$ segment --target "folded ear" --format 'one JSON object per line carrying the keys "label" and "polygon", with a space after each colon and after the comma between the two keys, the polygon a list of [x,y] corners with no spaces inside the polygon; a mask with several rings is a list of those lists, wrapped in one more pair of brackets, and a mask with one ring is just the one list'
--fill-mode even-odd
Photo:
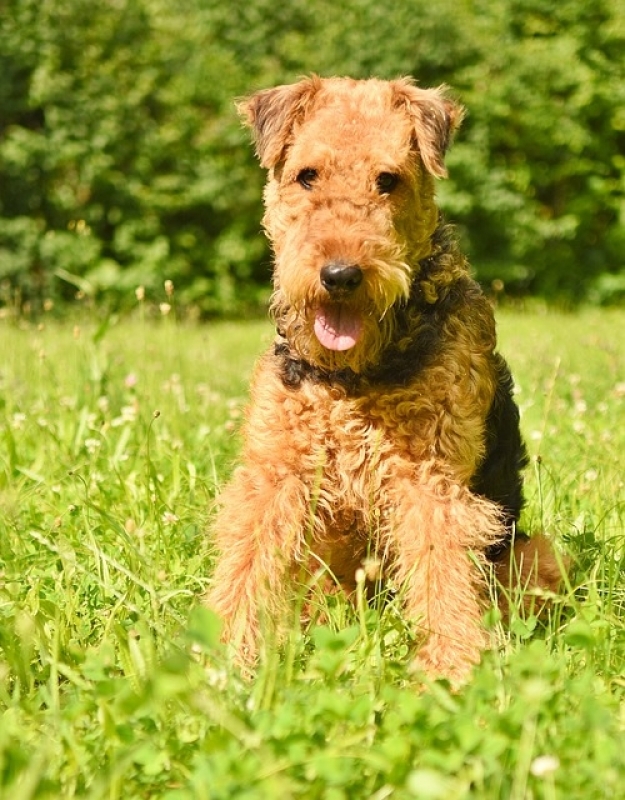
{"label": "folded ear", "polygon": [[284,152],[290,142],[293,129],[297,121],[304,116],[305,109],[321,85],[321,81],[316,75],[294,84],[284,85],[260,91],[238,102],[237,109],[245,124],[252,128],[258,157],[262,166],[268,168],[275,166],[284,157]]}
{"label": "folded ear", "polygon": [[416,148],[426,169],[435,177],[447,177],[447,172],[444,162],[444,156],[450,144],[453,133],[459,126],[464,116],[464,108],[446,97],[444,86],[436,89],[421,89],[414,85],[410,79],[400,79],[392,82],[396,107],[404,107],[412,122]]}

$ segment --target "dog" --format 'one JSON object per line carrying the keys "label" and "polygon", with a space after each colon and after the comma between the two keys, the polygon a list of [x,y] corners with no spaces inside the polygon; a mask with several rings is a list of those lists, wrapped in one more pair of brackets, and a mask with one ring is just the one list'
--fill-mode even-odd
{"label": "dog", "polygon": [[527,462],[510,371],[497,351],[493,312],[460,251],[452,229],[443,221],[435,200],[435,180],[446,176],[445,154],[464,113],[445,88],[423,89],[406,77],[392,81],[313,77],[258,92],[238,104],[241,115],[253,132],[258,158],[268,172],[263,223],[275,256],[271,311],[277,330],[275,341],[256,366],[244,431],[243,459],[222,494],[214,529],[219,556],[207,602],[224,619],[224,639],[232,643],[242,664],[254,664],[263,635],[282,636],[303,574],[324,570],[349,596],[355,592],[358,572],[367,557],[380,561],[382,574],[400,588],[403,608],[420,641],[414,664],[429,675],[463,682],[489,641],[480,621],[488,598],[488,563],[505,584],[511,575],[525,585],[555,590],[561,580],[558,560],[545,536],[529,538],[516,529],[523,502],[521,473]]}

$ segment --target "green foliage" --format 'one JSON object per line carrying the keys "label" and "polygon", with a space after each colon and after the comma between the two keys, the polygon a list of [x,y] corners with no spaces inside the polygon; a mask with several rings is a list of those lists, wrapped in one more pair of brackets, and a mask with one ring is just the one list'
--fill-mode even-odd
{"label": "green foliage", "polygon": [[[228,57],[211,46],[210,10],[192,6],[181,13],[162,2],[86,2],[82,0],[48,3],[18,1],[2,22],[4,102],[11,114],[3,114],[1,149],[3,180],[0,232],[0,277],[11,279],[27,296],[52,297],[73,294],[73,285],[92,295],[102,291],[121,296],[140,284],[151,290],[172,278],[183,291],[180,301],[193,302],[200,297],[206,310],[228,310],[237,304],[235,285],[248,279],[251,267],[259,257],[258,220],[245,213],[245,199],[260,193],[260,178],[249,191],[238,127],[230,106],[237,82]],[[232,208],[238,203],[243,213],[235,215]]]}
{"label": "green foliage", "polygon": [[240,311],[267,294],[269,252],[260,232],[262,176],[234,113],[233,98],[257,88],[294,80],[305,73],[393,76],[413,73],[424,86],[448,82],[470,112],[449,158],[451,178],[440,186],[441,201],[450,218],[457,222],[481,281],[503,281],[508,289],[576,300],[585,295],[604,303],[621,299],[625,243],[625,66],[624,0],[506,0],[473,2],[401,0],[388,7],[370,0],[292,2],[279,7],[267,0],[239,3],[192,0],[180,6],[159,0],[7,0],[0,21],[0,278],[6,292],[33,303],[72,297],[76,290],[120,304],[138,284],[154,293],[166,278],[175,281],[181,302],[209,313]]}
{"label": "green foliage", "polygon": [[502,350],[511,356],[533,467],[528,470],[526,526],[551,534],[573,559],[570,581],[542,630],[535,619],[514,616],[508,632],[493,624],[494,647],[464,689],[453,694],[444,683],[421,684],[409,667],[414,640],[396,598],[380,609],[369,608],[361,596],[354,608],[337,594],[325,599],[324,622],[301,633],[296,626],[282,653],[269,648],[253,681],[243,681],[218,642],[220,621],[200,604],[211,571],[212,547],[206,532],[211,501],[229,471],[253,358],[271,338],[270,326],[221,324],[201,327],[179,325],[172,312],[155,321],[143,319],[143,305],[134,320],[80,318],[75,326],[0,323],[4,351],[0,374],[0,797],[182,800],[248,798],[418,798],[426,800],[620,799],[625,776],[623,673],[625,669],[625,509],[623,491],[625,341],[612,335],[623,323],[623,312],[586,312],[579,316],[503,313],[499,323]]}
{"label": "green foliage", "polygon": [[[598,275],[623,268],[625,132],[623,62],[616,54],[623,46],[625,6],[610,3],[540,2],[521,0],[509,4],[498,28],[499,47],[493,46],[490,56],[468,69],[459,82],[467,87],[461,92],[474,118],[455,155],[461,162],[457,180],[462,180],[464,169],[475,178],[471,211],[462,221],[472,239],[471,249],[485,276],[499,276],[551,296],[565,294],[578,299]],[[476,145],[481,146],[485,161],[475,161]]]}

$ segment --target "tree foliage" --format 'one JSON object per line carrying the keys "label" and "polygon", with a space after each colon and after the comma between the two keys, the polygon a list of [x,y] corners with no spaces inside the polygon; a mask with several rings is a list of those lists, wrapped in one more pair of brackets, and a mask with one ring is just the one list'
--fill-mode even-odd
{"label": "tree foliage", "polygon": [[389,8],[372,0],[297,0],[281,6],[267,0],[238,3],[196,0],[177,5],[158,0],[7,0],[0,12],[0,279],[5,295],[16,291],[31,302],[74,296],[76,289],[122,303],[139,284],[156,293],[166,278],[174,281],[181,300],[209,313],[236,311],[259,297],[267,283],[269,254],[260,230],[262,176],[234,113],[233,98],[257,88],[294,80],[306,73],[388,77],[413,73],[424,86],[447,82],[470,112],[449,157],[451,179],[440,185],[440,199],[449,217],[457,223],[479,278],[487,283],[498,278],[508,289],[578,299],[591,292],[601,300],[625,291],[625,0],[439,0],[398,0]]}

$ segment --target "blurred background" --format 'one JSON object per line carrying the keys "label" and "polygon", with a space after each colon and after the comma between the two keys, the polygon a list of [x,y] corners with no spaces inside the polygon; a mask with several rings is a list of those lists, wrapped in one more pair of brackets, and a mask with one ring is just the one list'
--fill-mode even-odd
{"label": "blurred background", "polygon": [[133,306],[138,286],[147,298],[162,295],[165,280],[176,286],[176,302],[196,316],[240,315],[260,309],[268,294],[270,255],[260,227],[263,175],[235,112],[233,99],[260,88],[293,81],[305,74],[393,77],[413,74],[423,87],[447,83],[469,112],[448,158],[450,178],[439,183],[439,198],[447,217],[455,222],[479,280],[495,295],[509,297],[539,296],[565,306],[625,302],[625,0],[341,0],[219,0],[3,0],[0,9],[0,308],[6,313],[62,312],[79,297],[116,309]]}

